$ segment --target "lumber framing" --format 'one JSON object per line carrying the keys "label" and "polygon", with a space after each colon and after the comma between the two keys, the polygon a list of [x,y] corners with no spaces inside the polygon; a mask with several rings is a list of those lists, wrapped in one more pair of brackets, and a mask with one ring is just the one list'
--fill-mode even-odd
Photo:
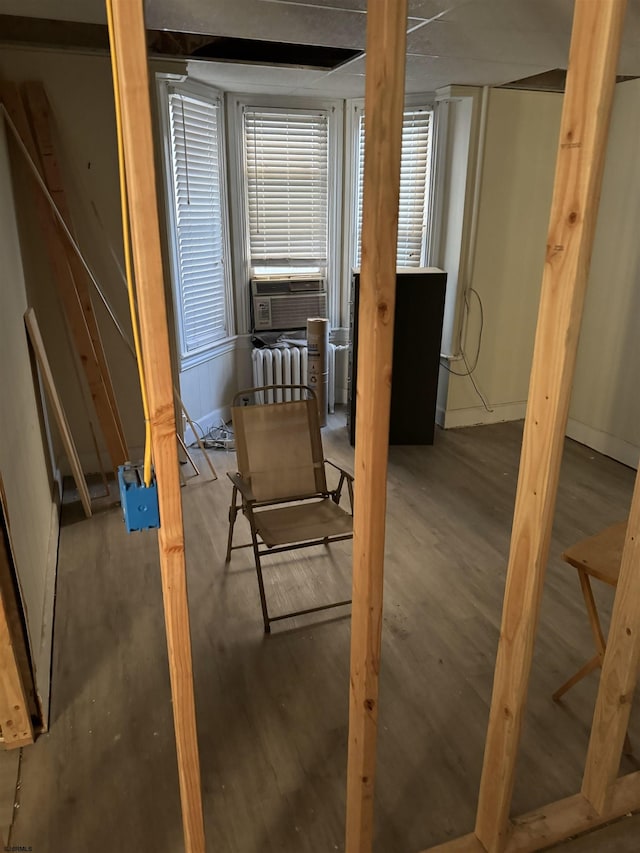
{"label": "lumber framing", "polygon": [[11,572],[9,553],[2,529],[0,530],[0,727],[2,734],[2,742],[6,749],[18,748],[34,742],[34,732],[30,712],[30,705],[22,668],[29,665],[26,656],[20,661],[19,650],[23,643],[21,638],[15,635],[15,621],[12,625],[11,611],[16,609],[15,600],[8,600],[12,593]]}
{"label": "lumber framing", "polygon": [[185,847],[186,853],[204,853],[205,843],[196,723],[183,527],[173,389],[161,254],[144,23],[142,0],[112,0],[113,25],[110,35],[116,73],[114,81],[122,107],[122,127],[133,253],[136,275],[139,318],[161,521],[158,535],[165,618]]}
{"label": "lumber framing", "polygon": [[636,478],[621,563],[620,572],[594,715],[581,793],[600,814],[610,809],[627,732],[640,661],[640,473]]}
{"label": "lumber framing", "polygon": [[[119,423],[111,404],[94,346],[69,262],[64,237],[38,187],[33,187],[33,198],[39,223],[43,233],[47,252],[51,263],[54,281],[75,348],[82,364],[91,396],[114,470],[121,464],[127,461],[128,449],[121,439]],[[0,99],[15,128],[21,142],[38,171],[40,178],[44,179],[42,162],[30,127],[26,111],[16,84],[0,80]]]}
{"label": "lumber framing", "polygon": [[346,823],[346,853],[370,853],[373,842],[373,802],[375,775],[382,612],[387,467],[396,279],[397,235],[406,42],[407,0],[380,0],[367,6],[367,64],[365,102],[366,122],[358,365],[355,459],[355,483],[350,695]]}
{"label": "lumber framing", "polygon": [[[505,853],[535,853],[569,838],[592,830],[623,817],[640,809],[640,771],[619,778],[612,787],[610,803],[604,812],[597,812],[581,793],[558,801],[513,819],[510,835],[505,845]],[[485,849],[475,834],[474,832],[458,839],[431,848],[423,853],[484,853]]]}
{"label": "lumber framing", "polygon": [[[626,0],[576,0],[547,246],[516,498],[501,628],[474,834],[435,848],[440,853],[459,851],[486,851],[492,853],[539,850],[640,807],[640,778],[637,773],[615,782],[629,709],[612,709],[617,700],[628,699],[631,671],[638,661],[637,627],[640,616],[640,587],[630,568],[637,551],[637,539],[626,546],[628,607],[620,603],[621,589],[616,599],[616,633],[612,650],[608,646],[604,658],[608,679],[601,684],[590,751],[593,785],[587,775],[582,793],[513,822],[509,819],[517,758],[553,520],[564,438],[603,170],[607,138]],[[616,736],[608,744],[605,730],[615,716]],[[632,642],[624,641],[632,623],[634,627]],[[636,507],[635,525],[640,524],[640,507]],[[602,762],[609,768],[602,779]]]}

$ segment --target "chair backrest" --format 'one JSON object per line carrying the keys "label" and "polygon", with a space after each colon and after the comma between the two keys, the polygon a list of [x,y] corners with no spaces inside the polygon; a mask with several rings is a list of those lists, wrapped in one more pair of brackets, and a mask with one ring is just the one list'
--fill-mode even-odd
{"label": "chair backrest", "polygon": [[[304,497],[323,492],[327,490],[317,403],[315,397],[311,399],[231,407],[239,472],[250,484],[254,496],[257,501],[265,501]],[[251,392],[239,392],[235,399],[248,396]]]}

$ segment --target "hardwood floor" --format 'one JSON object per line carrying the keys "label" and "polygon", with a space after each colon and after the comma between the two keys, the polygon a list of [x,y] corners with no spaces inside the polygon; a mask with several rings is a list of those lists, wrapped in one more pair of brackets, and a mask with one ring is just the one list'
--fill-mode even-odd
{"label": "hardwood floor", "polygon": [[[378,757],[376,853],[412,853],[472,830],[496,650],[522,425],[505,424],[437,433],[434,447],[390,449],[386,578]],[[276,625],[270,638],[264,637],[251,551],[235,551],[229,568],[224,565],[230,484],[221,472],[234,466],[234,455],[216,451],[213,458],[221,479],[211,483],[205,473],[183,488],[199,736],[208,849],[220,853],[314,853],[343,850],[348,691],[349,619],[336,611]],[[183,849],[156,538],[152,531],[127,536],[118,508],[81,521],[69,512],[61,533],[54,647],[51,731],[23,753],[20,806],[9,843],[32,846],[37,853],[136,851],[167,853]],[[597,683],[596,673],[571,690],[561,704],[552,703],[551,693],[592,654],[591,637],[576,572],[558,558],[563,547],[626,516],[634,478],[632,471],[573,442],[567,442],[513,808],[517,815],[579,790]],[[264,565],[271,609],[312,605],[350,592],[350,543],[337,543],[328,554],[323,548],[280,555]],[[569,853],[637,853],[640,825],[637,816],[563,847]],[[324,431],[327,456],[350,467],[353,455],[340,417]],[[613,591],[594,582],[598,605],[607,624]],[[640,756],[640,719],[636,705],[629,735]],[[638,759],[624,757],[623,772],[639,768]],[[247,535],[247,524],[240,520],[237,533]]]}

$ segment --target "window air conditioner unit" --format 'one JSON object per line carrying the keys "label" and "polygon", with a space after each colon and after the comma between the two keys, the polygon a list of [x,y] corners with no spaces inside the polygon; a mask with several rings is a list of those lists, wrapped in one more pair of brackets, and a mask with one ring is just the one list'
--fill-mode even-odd
{"label": "window air conditioner unit", "polygon": [[311,317],[327,317],[327,304],[326,279],[314,277],[269,278],[251,278],[253,331],[280,331],[302,329],[306,328],[307,319]]}

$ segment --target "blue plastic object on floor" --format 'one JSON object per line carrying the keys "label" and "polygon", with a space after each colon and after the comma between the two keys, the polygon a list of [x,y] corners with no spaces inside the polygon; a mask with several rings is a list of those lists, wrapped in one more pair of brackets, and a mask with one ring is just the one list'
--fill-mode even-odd
{"label": "blue plastic object on floor", "polygon": [[118,477],[121,503],[126,527],[128,532],[160,527],[157,485],[154,472],[152,470],[152,481],[149,487],[144,486],[143,465],[126,464],[118,467]]}

